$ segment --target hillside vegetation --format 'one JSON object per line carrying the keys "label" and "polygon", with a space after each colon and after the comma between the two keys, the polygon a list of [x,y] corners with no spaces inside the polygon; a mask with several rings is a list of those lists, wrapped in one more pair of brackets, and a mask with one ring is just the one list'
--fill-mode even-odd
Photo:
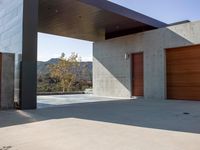
{"label": "hillside vegetation", "polygon": [[40,92],[66,92],[79,91],[83,91],[88,88],[92,88],[92,62],[83,62],[78,59],[78,55],[74,53],[73,52],[71,56],[67,58],[64,54],[59,58],[53,58],[48,61],[44,62],[40,61],[37,62],[37,91]]}

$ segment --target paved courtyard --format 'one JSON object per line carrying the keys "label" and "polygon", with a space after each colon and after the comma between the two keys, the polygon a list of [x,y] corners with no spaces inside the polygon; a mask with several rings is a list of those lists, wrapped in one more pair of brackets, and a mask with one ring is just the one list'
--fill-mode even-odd
{"label": "paved courtyard", "polygon": [[70,150],[152,150],[200,150],[200,102],[184,101],[142,100],[113,100],[99,101],[91,103],[84,103],[65,105],[57,107],[45,107],[41,109],[22,111],[0,111],[0,149],[17,150]]}
{"label": "paved courtyard", "polygon": [[57,95],[41,96],[37,96],[37,107],[39,108],[56,107],[66,105],[72,104],[85,103],[99,102],[104,101],[108,101],[115,100],[114,98],[100,97],[94,96],[91,94],[77,94],[73,95]]}

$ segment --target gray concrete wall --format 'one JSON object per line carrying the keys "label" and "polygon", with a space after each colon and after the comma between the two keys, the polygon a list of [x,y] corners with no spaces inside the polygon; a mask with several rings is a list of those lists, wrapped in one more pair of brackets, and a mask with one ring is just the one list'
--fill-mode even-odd
{"label": "gray concrete wall", "polygon": [[14,96],[15,101],[19,101],[19,80],[20,66],[22,51],[22,41],[23,13],[23,0],[1,0],[0,3],[0,52],[14,53],[15,55],[15,98]]}
{"label": "gray concrete wall", "polygon": [[94,94],[100,96],[121,97],[125,97],[129,98],[132,96],[131,91],[132,91],[131,78],[131,59],[125,60],[124,56],[126,52],[127,53],[132,54],[130,53],[144,52],[144,94],[145,98],[165,99],[166,97],[165,55],[165,49],[170,48],[183,46],[196,44],[200,44],[200,21],[196,22],[188,23],[150,31],[132,35],[122,37],[104,41],[94,43],[93,58],[94,63],[93,70],[93,78]]}
{"label": "gray concrete wall", "polygon": [[0,93],[0,108],[3,109],[10,109],[14,108],[14,69],[15,63],[14,54],[7,53],[3,53],[2,55],[1,53],[1,71],[0,80],[1,80],[0,84],[1,88]]}
{"label": "gray concrete wall", "polygon": [[15,86],[15,95],[14,99],[18,104],[21,109],[36,109],[36,96],[37,74],[37,44],[38,10],[38,0],[0,0],[0,52],[13,53],[15,54],[15,80],[14,84]]}

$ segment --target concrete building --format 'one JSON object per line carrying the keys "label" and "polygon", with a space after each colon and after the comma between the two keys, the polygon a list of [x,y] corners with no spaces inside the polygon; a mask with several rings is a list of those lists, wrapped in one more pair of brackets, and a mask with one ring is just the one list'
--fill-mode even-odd
{"label": "concrete building", "polygon": [[[11,101],[11,103],[6,104],[5,108],[14,107],[12,102],[14,100],[17,107],[24,109],[32,109],[36,108],[36,85],[37,67],[36,63],[37,59],[37,32],[41,32],[75,38],[92,41],[94,42],[94,67],[93,72],[94,94],[99,96],[120,97],[130,98],[134,96],[141,96],[147,98],[200,100],[200,45],[200,22],[194,22],[180,23],[176,25],[168,25],[162,22],[125,8],[105,0],[100,0],[96,1],[90,0],[61,0],[57,1],[53,0],[0,0],[0,52],[7,57],[4,53],[14,54],[14,60],[10,55],[10,59],[6,59],[8,63],[3,63],[3,58],[1,62],[1,88],[4,87],[2,83],[9,80],[10,91],[6,90],[1,90],[1,104],[5,101]],[[13,64],[13,68],[3,71],[7,64]],[[9,78],[3,78],[3,74],[10,74]]]}
{"label": "concrete building", "polygon": [[[200,100],[200,84],[199,80],[200,74],[200,46],[198,45],[200,42],[200,21],[194,22],[177,25],[140,33],[94,43],[94,90],[95,94],[100,95],[118,97],[125,97],[129,98],[133,96],[143,96],[146,98],[167,99],[167,98]],[[139,65],[143,63],[143,79],[138,78],[138,73],[134,74],[134,67],[139,67],[133,65]],[[134,55],[139,53],[143,53],[143,62],[134,62]],[[139,93],[137,91],[134,93],[135,90],[141,90],[145,92]],[[129,54],[129,58],[125,59],[125,54]],[[178,87],[180,91],[172,86]],[[134,80],[136,80],[136,85],[134,84]],[[170,55],[171,51],[175,52]],[[133,78],[135,74],[136,79]],[[135,68],[138,70],[141,68]],[[172,87],[175,90],[174,93]]]}

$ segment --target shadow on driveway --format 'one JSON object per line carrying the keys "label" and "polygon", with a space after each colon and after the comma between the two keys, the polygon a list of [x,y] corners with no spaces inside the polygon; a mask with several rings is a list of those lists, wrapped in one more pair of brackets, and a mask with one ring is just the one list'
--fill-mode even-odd
{"label": "shadow on driveway", "polygon": [[45,108],[41,109],[24,111],[16,110],[18,111],[0,111],[0,127],[6,127],[15,125],[54,119],[71,118],[76,118],[106,122],[120,124],[135,126],[150,128],[161,129],[175,131],[187,132],[196,133],[200,134],[200,102],[188,101],[168,101],[162,100],[158,101],[152,100],[116,100],[114,101],[109,101],[89,103],[77,104],[71,104],[60,107]]}

